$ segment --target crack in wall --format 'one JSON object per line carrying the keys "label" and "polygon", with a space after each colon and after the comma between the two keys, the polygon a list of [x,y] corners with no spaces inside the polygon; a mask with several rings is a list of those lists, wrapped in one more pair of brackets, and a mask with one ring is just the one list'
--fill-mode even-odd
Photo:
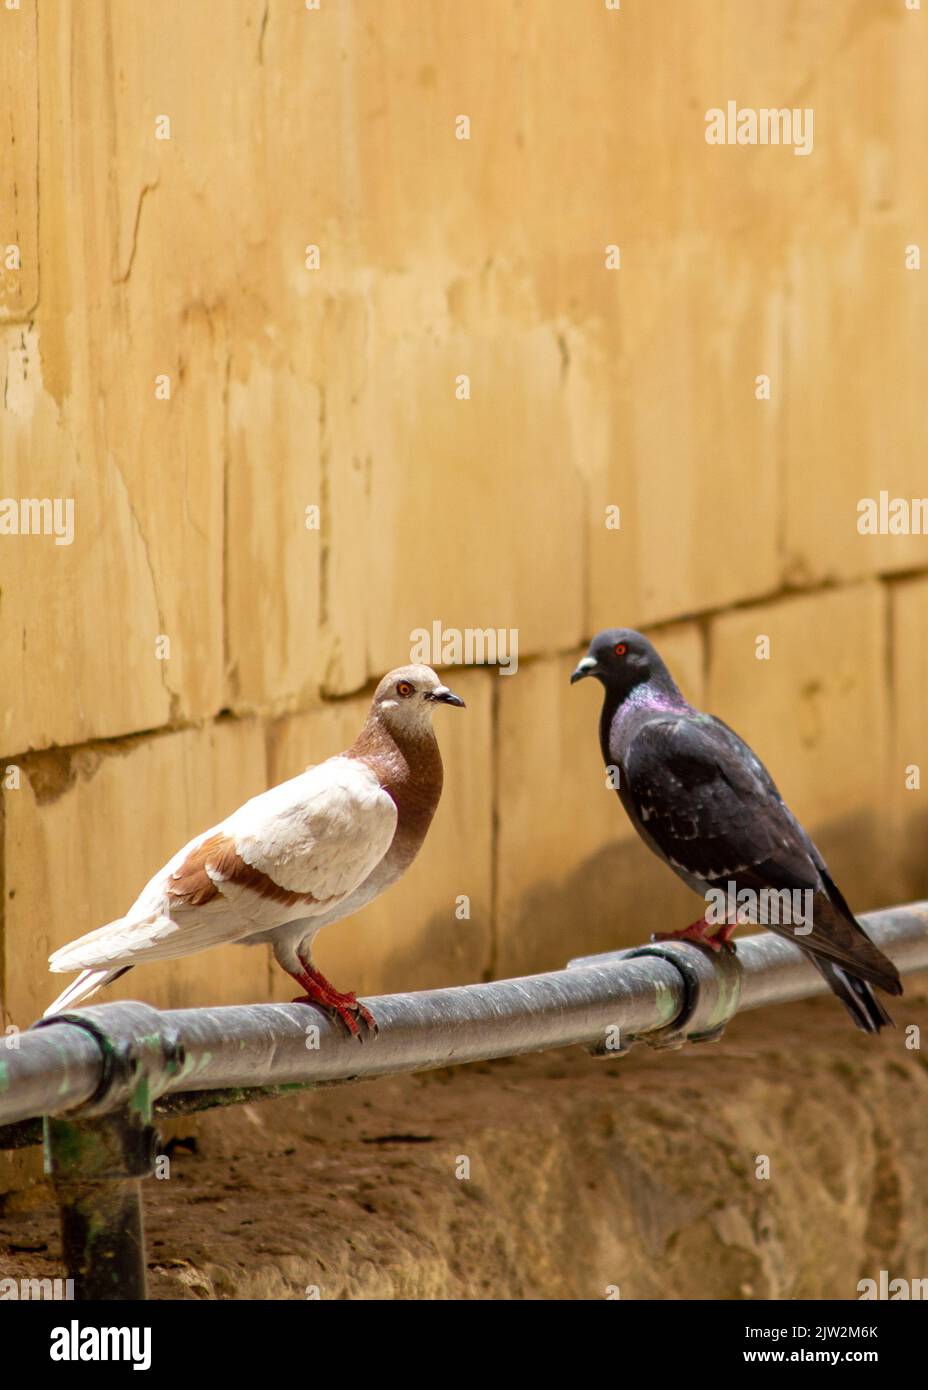
{"label": "crack in wall", "polygon": [[491,796],[490,858],[489,909],[490,913],[489,932],[489,948],[486,968],[483,974],[484,980],[492,980],[497,972],[499,956],[500,890],[499,862],[500,858],[500,762],[500,705],[498,680],[494,680],[491,689],[490,727]]}
{"label": "crack in wall", "polygon": [[[35,215],[34,222],[35,236],[34,255],[35,259],[34,290],[30,303],[22,303],[8,308],[0,305],[0,326],[16,324],[33,316],[40,303],[41,280],[39,248],[40,244],[40,154],[41,145],[40,109],[40,56],[38,14],[36,6],[32,13],[36,75],[34,97],[35,127]],[[13,182],[13,202],[17,209],[15,223],[17,242],[22,243],[19,233],[18,186]],[[11,129],[10,144],[15,146],[15,139]]]}
{"label": "crack in wall", "polygon": [[265,6],[261,21],[260,27],[258,47],[258,64],[263,66],[264,60],[264,45],[266,32],[268,24],[270,7],[269,0],[266,0]]}
{"label": "crack in wall", "polygon": [[159,187],[160,178],[150,183],[145,183],[142,187],[137,202],[133,227],[130,251],[127,265],[125,271],[113,278],[112,283],[117,284],[123,284],[128,281],[133,267],[138,245],[138,238],[142,209],[147,195]]}
{"label": "crack in wall", "polygon": [[222,399],[223,440],[222,469],[222,537],[221,558],[222,572],[221,581],[222,661],[223,681],[228,684],[231,699],[237,699],[239,692],[238,672],[231,659],[231,645],[229,631],[229,509],[231,448],[229,408],[232,356],[227,349],[223,378]]}
{"label": "crack in wall", "polygon": [[[129,487],[115,452],[107,447],[106,452],[123,486],[127,505],[141,542],[151,582],[152,594],[154,598],[160,634],[168,635],[165,615],[161,605],[154,565],[151,554],[149,544],[133,501]],[[177,717],[181,704],[180,692],[172,688],[167,679],[167,661],[159,661],[161,682],[165,691],[169,698],[169,723]]]}

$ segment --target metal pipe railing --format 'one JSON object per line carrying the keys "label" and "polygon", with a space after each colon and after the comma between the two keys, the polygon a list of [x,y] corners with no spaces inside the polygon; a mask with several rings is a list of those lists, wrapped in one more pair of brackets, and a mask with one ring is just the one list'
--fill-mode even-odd
{"label": "metal pipe railing", "polygon": [[[714,953],[690,943],[665,943],[577,959],[565,970],[518,979],[367,1000],[380,1025],[379,1035],[361,1047],[319,1011],[300,1005],[255,1005],[160,1012],[138,1002],[104,1004],[41,1021],[0,1054],[0,1130],[0,1147],[17,1147],[36,1138],[35,1118],[41,1115],[47,1171],[53,1179],[60,1208],[64,1260],[79,1299],[140,1299],[147,1295],[140,1179],[152,1173],[160,1142],[152,1123],[156,1100],[172,1111],[282,1094],[295,1087],[327,1085],[581,1044],[597,1055],[622,1054],[637,1042],[668,1048],[719,1037],[736,1012],[824,993],[828,986],[794,943],[764,932],[738,941],[736,952]],[[868,915],[863,919],[872,938],[904,974],[928,967],[928,901]]]}
{"label": "metal pipe railing", "polygon": [[[826,993],[825,983],[792,942],[766,932],[737,940],[737,954],[714,954],[687,943],[671,943],[580,958],[563,971],[502,981],[367,999],[380,1024],[380,1035],[360,1046],[318,1011],[303,1005],[263,1004],[163,1011],[135,1002],[96,1005],[39,1024],[18,1039],[19,1048],[0,1053],[0,1125],[65,1112],[105,1113],[127,1103],[143,1076],[151,1098],[182,1092],[346,1082],[580,1044],[607,1052],[619,1052],[638,1040],[659,1046],[714,1036],[735,1012]],[[862,919],[873,939],[904,974],[928,967],[928,901],[868,914]]]}

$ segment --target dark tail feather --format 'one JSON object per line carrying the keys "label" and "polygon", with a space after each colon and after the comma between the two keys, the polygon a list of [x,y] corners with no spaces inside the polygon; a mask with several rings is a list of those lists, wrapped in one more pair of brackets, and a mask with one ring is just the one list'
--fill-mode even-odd
{"label": "dark tail feather", "polygon": [[[826,894],[831,906],[852,930],[854,939],[844,941],[852,960],[861,966],[860,975],[872,984],[892,995],[902,995],[903,989],[897,968],[889,958],[875,946],[863,926],[855,916],[822,862],[819,867],[821,875],[826,887]],[[846,971],[852,970],[850,961],[841,967]]]}
{"label": "dark tail feather", "polygon": [[892,1019],[874,994],[869,984],[826,959],[810,954],[809,958],[823,976],[831,989],[844,1005],[857,1027],[867,1033],[877,1033],[885,1026],[895,1027]]}

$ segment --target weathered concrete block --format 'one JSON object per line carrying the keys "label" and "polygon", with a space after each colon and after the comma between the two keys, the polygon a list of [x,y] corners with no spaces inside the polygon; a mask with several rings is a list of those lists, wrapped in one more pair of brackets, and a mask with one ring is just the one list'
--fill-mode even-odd
{"label": "weathered concrete block", "polygon": [[[48,973],[47,957],[55,948],[125,913],[147,881],[186,840],[215,823],[266,786],[264,738],[256,721],[227,721],[195,730],[69,752],[54,750],[23,761],[20,789],[3,791],[5,888],[2,943],[7,1020],[23,1028],[32,1022],[72,977]],[[266,948],[245,949],[229,946],[166,962],[149,964],[124,977],[98,999],[140,998],[162,1008],[262,1000],[267,997],[268,959]]]}
{"label": "weathered concrete block", "polygon": [[[0,453],[3,459],[3,495],[58,504],[59,534],[29,526],[30,534],[0,534],[0,586],[4,611],[0,634],[0,666],[4,674],[4,696],[0,713],[0,749],[7,754],[159,725],[169,719],[176,686],[167,673],[171,663],[157,659],[156,640],[171,625],[159,603],[158,585],[145,544],[152,522],[141,523],[117,463],[94,468],[80,468],[81,446],[62,419],[57,404],[43,387],[40,339],[34,329],[6,329],[0,341],[0,368],[7,384],[6,407],[0,414]],[[177,630],[173,628],[173,663],[182,660]]]}
{"label": "weathered concrete block", "polygon": [[[369,551],[368,640],[373,673],[388,668],[409,645],[411,631],[440,620],[447,629],[517,628],[520,655],[572,646],[582,634],[583,567],[580,542],[583,498],[581,479],[571,463],[567,425],[560,390],[561,358],[555,338],[548,330],[514,331],[500,321],[471,334],[445,333],[438,344],[397,338],[370,368],[369,407],[381,424],[371,470],[370,518],[376,540]],[[420,454],[425,440],[430,462],[412,468],[409,461]],[[356,526],[344,539],[356,545]]]}
{"label": "weathered concrete block", "polygon": [[[585,394],[605,409],[608,423],[590,479],[590,629],[615,624],[615,594],[622,595],[622,622],[637,627],[771,591],[777,586],[777,433],[780,411],[779,390],[768,400],[755,397],[757,376],[774,376],[779,354],[778,297],[766,276],[759,285],[752,252],[719,247],[666,277],[643,306],[633,294],[631,315],[638,306],[643,316],[627,325],[634,346],[618,365],[604,356],[587,362],[592,376]],[[719,301],[732,306],[723,323],[709,335],[699,326],[714,319]]]}
{"label": "weathered concrete block", "polygon": [[[791,585],[928,566],[928,517],[920,517],[911,504],[928,496],[925,483],[923,413],[917,384],[923,371],[913,347],[928,313],[928,285],[924,274],[905,269],[904,248],[914,237],[900,228],[880,225],[795,251],[792,271],[794,290],[789,309],[785,386],[790,404],[785,416],[785,573]],[[905,501],[905,513],[892,520],[888,507],[897,498]],[[860,531],[871,508],[878,534]]]}
{"label": "weathered concrete block", "polygon": [[39,291],[38,205],[38,111],[37,30],[36,7],[28,3],[17,10],[5,8],[0,17],[0,90],[3,94],[3,138],[0,147],[0,322],[25,319],[35,306]]}
{"label": "weathered concrete block", "polygon": [[283,361],[272,365],[254,364],[229,386],[229,462],[226,497],[226,578],[224,594],[227,616],[230,704],[269,707],[295,701],[305,704],[318,694],[323,677],[320,619],[320,582],[323,563],[323,529],[319,427],[320,399],[317,391],[292,373]]}

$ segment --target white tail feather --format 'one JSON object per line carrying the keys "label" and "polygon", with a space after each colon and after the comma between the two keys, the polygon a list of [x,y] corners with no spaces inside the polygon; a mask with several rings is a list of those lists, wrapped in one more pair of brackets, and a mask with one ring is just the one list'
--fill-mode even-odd
{"label": "white tail feather", "polygon": [[85,999],[123,973],[124,968],[109,969],[83,970],[44,1012],[43,1017],[48,1017],[62,1012],[74,1006],[80,1001]]}
{"label": "white tail feather", "polygon": [[82,969],[110,968],[125,949],[125,935],[128,924],[126,917],[115,920],[80,937],[55,951],[48,959],[51,972],[59,973]]}

